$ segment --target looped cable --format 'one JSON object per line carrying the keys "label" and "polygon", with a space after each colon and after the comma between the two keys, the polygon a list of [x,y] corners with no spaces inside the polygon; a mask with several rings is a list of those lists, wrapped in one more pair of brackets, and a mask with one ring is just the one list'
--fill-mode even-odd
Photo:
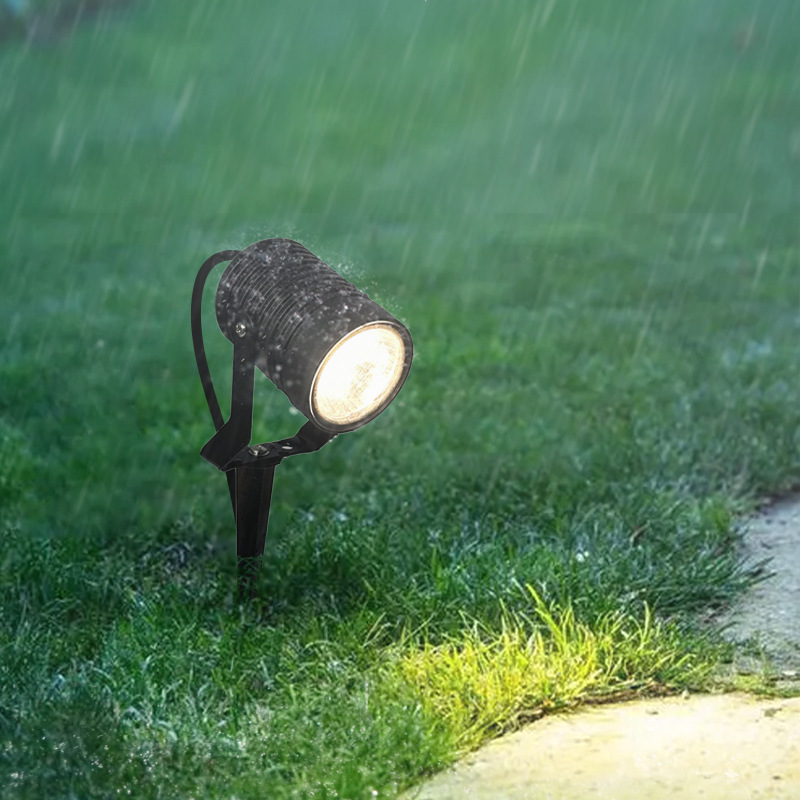
{"label": "looped cable", "polygon": [[219,431],[222,427],[224,422],[211,377],[205,353],[202,335],[201,316],[202,296],[205,283],[210,272],[219,264],[225,261],[229,261],[241,252],[237,250],[228,250],[214,254],[203,263],[197,275],[193,288],[191,304],[191,326],[193,343],[196,361],[202,385],[215,429]]}

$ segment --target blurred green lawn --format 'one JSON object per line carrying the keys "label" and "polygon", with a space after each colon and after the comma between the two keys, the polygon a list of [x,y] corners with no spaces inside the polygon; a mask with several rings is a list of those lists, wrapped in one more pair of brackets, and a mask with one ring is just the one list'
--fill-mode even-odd
{"label": "blurred green lawn", "polygon": [[[238,795],[367,797],[392,791],[452,756],[453,741],[410,700],[393,699],[375,713],[347,706],[384,648],[425,622],[429,637],[458,636],[466,618],[497,626],[501,608],[527,608],[520,586],[530,582],[552,606],[569,606],[587,624],[616,611],[641,619],[643,604],[685,624],[747,585],[735,556],[736,514],[800,480],[800,359],[800,97],[799,4],[785,0],[758,7],[744,0],[427,2],[161,1],[101,14],[61,41],[0,44],[0,518],[7,531],[1,553],[0,734],[9,745],[0,759],[16,797],[104,797],[128,781],[145,797]],[[209,254],[273,236],[295,237],[407,323],[415,340],[415,364],[399,399],[376,422],[278,470],[262,593],[267,607],[259,625],[233,606],[232,521],[224,482],[197,454],[212,431],[190,349],[189,296],[196,269]],[[279,439],[300,425],[265,379],[257,382],[256,439]],[[211,291],[205,313],[210,360],[220,388],[227,385],[230,351],[213,324]],[[285,743],[263,755],[252,727],[264,701]],[[114,751],[106,770],[91,765],[105,742]],[[215,735],[216,715],[224,719],[227,751]],[[382,630],[369,648],[357,636]],[[309,643],[326,641],[324,657]]]}

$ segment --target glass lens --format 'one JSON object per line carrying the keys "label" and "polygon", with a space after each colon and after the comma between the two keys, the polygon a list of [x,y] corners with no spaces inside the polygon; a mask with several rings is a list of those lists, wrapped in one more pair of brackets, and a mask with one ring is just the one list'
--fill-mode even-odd
{"label": "glass lens", "polygon": [[323,421],[336,426],[352,424],[374,413],[387,401],[402,375],[405,352],[403,341],[400,335],[392,326],[379,323],[363,327],[344,338],[328,353],[317,373],[311,396],[313,412]]}

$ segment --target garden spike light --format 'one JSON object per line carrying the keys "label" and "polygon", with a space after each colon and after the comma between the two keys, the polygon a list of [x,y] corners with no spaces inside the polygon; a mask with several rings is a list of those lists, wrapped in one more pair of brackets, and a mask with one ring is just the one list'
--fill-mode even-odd
{"label": "garden spike light", "polygon": [[[216,432],[201,450],[203,457],[227,475],[236,523],[240,597],[250,592],[264,548],[275,465],[288,456],[317,450],[339,433],[353,430],[374,419],[391,403],[407,377],[412,361],[412,340],[406,327],[299,243],[288,239],[267,239],[239,251],[224,251],[211,256],[201,267],[194,285],[191,310],[192,334],[198,369]],[[216,317],[222,333],[233,343],[233,369],[230,418],[224,423],[207,364],[201,331],[201,300],[205,282],[213,267],[230,260],[220,280],[216,295]],[[251,446],[254,372],[257,366],[308,420],[293,438]]]}

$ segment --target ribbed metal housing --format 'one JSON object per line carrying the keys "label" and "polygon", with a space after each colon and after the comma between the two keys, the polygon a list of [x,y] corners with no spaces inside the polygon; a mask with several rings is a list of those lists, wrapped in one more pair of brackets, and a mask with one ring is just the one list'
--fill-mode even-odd
{"label": "ribbed metal housing", "polygon": [[[221,332],[233,342],[238,324],[245,326],[248,335],[255,335],[257,342],[256,366],[283,392],[300,412],[326,430],[351,430],[371,420],[387,407],[402,385],[409,370],[412,356],[411,336],[403,324],[347,281],[298,242],[288,239],[268,239],[256,243],[241,251],[230,263],[221,277],[216,296],[216,315]],[[322,361],[333,346],[349,333],[371,322],[384,322],[395,328],[404,340],[406,355],[402,378],[388,400],[370,416],[349,427],[334,428],[313,416],[310,399],[312,383]]]}

